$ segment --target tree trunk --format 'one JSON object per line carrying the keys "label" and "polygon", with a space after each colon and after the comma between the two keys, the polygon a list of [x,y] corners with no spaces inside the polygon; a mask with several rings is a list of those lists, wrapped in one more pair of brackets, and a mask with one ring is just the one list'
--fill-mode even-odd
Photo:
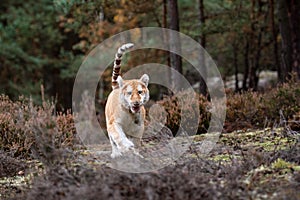
{"label": "tree trunk", "polygon": [[284,81],[289,78],[290,78],[291,72],[295,72],[300,80],[300,55],[299,57],[300,49],[300,24],[299,26],[300,18],[300,2],[293,0],[278,0],[279,27],[282,40],[282,47],[281,60],[282,58],[281,70],[282,74],[280,78]]}
{"label": "tree trunk", "polygon": [[163,21],[162,19],[163,23],[162,24],[163,28],[167,28],[167,0],[163,0]]}
{"label": "tree trunk", "polygon": [[[180,55],[178,55],[174,53],[171,52],[174,51],[180,52],[180,45],[181,47],[179,34],[173,33],[173,32],[169,35],[170,49],[170,61],[171,67],[180,73],[182,73],[182,61]],[[167,12],[169,19],[169,28],[179,33],[179,18],[177,0],[168,0],[168,14]],[[180,89],[181,84],[180,82],[173,73],[171,73],[172,87],[178,89]]]}
{"label": "tree trunk", "polygon": [[274,0],[269,0],[270,15],[271,21],[271,26],[273,41],[273,53],[275,64],[276,70],[277,68],[278,79],[281,81],[283,81],[282,74],[281,70],[280,63],[278,56],[278,50],[277,37],[278,33],[275,24],[274,7]]}
{"label": "tree trunk", "polygon": [[246,44],[244,52],[244,64],[245,68],[244,69],[243,84],[243,90],[247,90],[248,86],[248,82],[249,70],[249,42],[247,37],[246,39]]}
{"label": "tree trunk", "polygon": [[[202,95],[207,96],[208,92],[207,93],[207,88],[205,80],[207,78],[207,74],[205,62],[205,52],[203,51],[201,51],[199,56],[200,62],[200,66],[203,66],[203,73],[201,77],[200,78],[199,91]],[[199,0],[199,10],[200,26],[202,26],[202,28],[205,24],[205,20],[204,5],[203,0]],[[206,46],[206,34],[202,31],[201,35],[200,36],[200,43],[202,46],[204,50]]]}
{"label": "tree trunk", "polygon": [[233,62],[234,66],[235,80],[235,90],[237,93],[240,89],[239,87],[239,83],[238,72],[239,74],[238,65],[238,49],[237,45],[233,45],[233,50],[234,64]]}
{"label": "tree trunk", "polygon": [[[167,28],[168,26],[167,20],[168,16],[168,5],[167,0],[163,0],[163,8],[162,12],[163,16],[163,21],[162,19],[163,23],[162,24],[163,28]],[[172,79],[171,81],[172,76],[171,73],[171,69],[169,69],[167,73],[167,77],[166,77],[168,85],[171,85],[172,83]],[[171,66],[170,55],[171,54],[167,54],[167,65],[170,66]],[[169,36],[168,36],[165,31],[163,35],[164,39],[164,40],[168,40]],[[167,90],[167,95],[171,96],[172,92],[169,90]],[[160,93],[161,95],[163,90],[160,86],[159,92],[160,90]]]}
{"label": "tree trunk", "polygon": [[300,4],[299,0],[291,0],[290,3],[290,5],[291,15],[289,15],[290,25],[292,32],[292,60],[293,58],[292,65],[292,72],[295,72],[297,75],[298,79],[300,79],[300,35]]}
{"label": "tree trunk", "polygon": [[[262,25],[259,27],[257,39],[256,46],[255,56],[253,62],[254,63],[251,69],[250,75],[249,86],[251,88],[254,90],[257,90],[258,88],[258,84],[259,78],[258,73],[260,66],[260,62],[262,46],[262,38],[264,31],[265,30],[263,25]],[[259,0],[258,3],[258,9],[256,18],[254,19],[255,21],[259,19],[263,15],[262,6],[263,6],[261,1]],[[266,21],[268,16],[268,13],[265,13],[264,17],[264,21]],[[254,33],[258,31],[256,30],[253,25],[253,31]]]}
{"label": "tree trunk", "polygon": [[[204,5],[203,0],[199,0],[199,12],[200,22],[200,26],[204,26],[205,24],[205,20]],[[206,34],[202,32],[200,37],[200,41],[203,48],[207,47],[206,46]]]}

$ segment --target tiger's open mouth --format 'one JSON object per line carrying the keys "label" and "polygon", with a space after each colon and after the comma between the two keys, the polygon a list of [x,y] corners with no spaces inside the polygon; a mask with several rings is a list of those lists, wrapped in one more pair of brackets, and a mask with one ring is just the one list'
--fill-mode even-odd
{"label": "tiger's open mouth", "polygon": [[131,108],[132,112],[136,113],[140,111],[140,107],[142,106],[139,105],[135,105],[131,106]]}

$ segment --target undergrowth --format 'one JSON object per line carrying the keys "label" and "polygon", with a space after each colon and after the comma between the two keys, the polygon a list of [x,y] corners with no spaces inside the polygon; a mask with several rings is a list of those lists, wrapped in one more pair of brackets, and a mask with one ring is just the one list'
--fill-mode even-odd
{"label": "undergrowth", "polygon": [[40,106],[33,105],[32,100],[22,97],[17,101],[11,101],[6,95],[0,95],[0,131],[1,135],[0,140],[0,150],[4,151],[8,150],[14,153],[14,156],[29,156],[34,152],[48,150],[47,147],[54,146],[52,147],[63,146],[71,146],[77,142],[75,135],[75,129],[73,121],[73,117],[70,112],[64,113],[55,113],[55,107],[53,103],[45,102]]}
{"label": "undergrowth", "polygon": [[[260,129],[260,128],[271,127],[280,123],[282,114],[287,120],[291,127],[299,129],[300,107],[300,82],[293,80],[278,86],[278,87],[263,93],[252,91],[246,91],[239,93],[227,93],[227,102],[226,117],[223,132],[231,132],[235,130]],[[162,100],[158,102],[168,112],[166,126],[170,128],[172,132],[176,132],[181,123],[182,109],[176,96],[170,97],[167,96]],[[199,117],[198,134],[205,133],[209,125],[211,113],[209,109],[210,103],[206,98],[198,94],[196,99],[197,99],[199,107]],[[193,106],[183,106],[186,109],[191,113],[195,113]],[[196,102],[189,102],[188,105],[192,105]],[[192,119],[193,114],[187,117]]]}
{"label": "undergrowth", "polygon": [[[76,132],[72,113],[68,111],[65,113],[55,111],[55,104],[48,102],[43,102],[42,106],[33,105],[32,100],[22,97],[17,101],[13,101],[4,95],[0,95],[0,150],[6,150],[13,151],[16,156],[28,156],[42,143],[47,143],[56,146],[63,145],[61,146],[71,147],[79,142],[76,138]],[[295,81],[291,81],[264,93],[250,91],[239,93],[231,93],[227,94],[227,103],[226,118],[224,126],[224,132],[231,132],[235,130],[242,130],[263,128],[278,125],[283,116],[292,129],[299,130],[300,106],[300,82]],[[210,112],[210,102],[204,97],[196,94],[194,99],[183,93],[170,97],[166,97],[157,103],[162,106],[166,115],[166,126],[172,130],[173,134],[177,132],[181,124],[187,124],[185,128],[192,130],[198,129],[198,133],[205,133],[209,125],[211,113]],[[184,109],[186,116],[183,123],[181,116]],[[199,105],[197,112],[196,108],[196,104]],[[161,113],[161,108],[156,110]],[[195,121],[200,123],[195,125]],[[157,114],[153,116],[161,116]],[[197,116],[198,111],[200,115]]]}
{"label": "undergrowth", "polygon": [[[299,186],[300,176],[299,169],[299,139],[293,147],[268,151],[261,148],[254,148],[241,145],[233,133],[234,139],[226,138],[220,139],[227,144],[219,143],[214,150],[228,153],[232,149],[237,156],[232,156],[229,165],[223,164],[213,160],[198,158],[189,158],[184,164],[176,163],[154,172],[139,174],[133,174],[120,172],[103,165],[92,165],[93,158],[88,158],[90,162],[85,162],[77,151],[72,151],[77,143],[74,120],[71,112],[56,113],[54,103],[44,102],[42,106],[33,105],[32,100],[21,97],[18,101],[11,101],[6,95],[0,95],[0,148],[1,172],[0,176],[5,177],[9,174],[14,174],[25,171],[26,166],[12,157],[27,158],[33,157],[42,162],[45,170],[40,176],[35,177],[31,185],[20,194],[21,199],[110,199],[193,199],[197,198],[214,199],[254,199],[266,197],[259,195],[272,194],[268,197],[280,199],[286,197],[294,199],[300,196],[295,192]],[[227,115],[224,131],[230,132],[234,130],[261,128],[280,125],[291,128],[289,132],[299,128],[300,108],[300,82],[290,82],[265,93],[259,93],[250,91],[237,94],[230,93],[227,97]],[[206,131],[210,120],[210,103],[202,95],[191,98],[184,96],[166,97],[158,103],[167,111],[166,124],[173,132],[178,130],[182,120],[180,116],[183,108],[187,111],[187,122],[195,117],[198,111],[200,115],[197,126],[199,133]],[[190,103],[179,105],[183,99]],[[199,105],[198,110],[195,110],[195,104]],[[157,107],[156,111],[161,113],[161,109]],[[276,190],[280,184],[281,192]],[[275,137],[282,133],[273,133]],[[289,176],[289,182],[284,180]],[[10,189],[6,194],[10,194]],[[232,134],[223,134],[229,136]]]}
{"label": "undergrowth", "polygon": [[243,92],[239,94],[228,94],[227,99],[227,108],[226,119],[224,129],[227,133],[236,130],[255,129],[269,127],[279,124],[282,116],[283,115],[287,120],[294,127],[298,116],[300,112],[300,82],[294,81],[289,82],[281,85],[269,91],[264,93],[260,93],[251,91]]}

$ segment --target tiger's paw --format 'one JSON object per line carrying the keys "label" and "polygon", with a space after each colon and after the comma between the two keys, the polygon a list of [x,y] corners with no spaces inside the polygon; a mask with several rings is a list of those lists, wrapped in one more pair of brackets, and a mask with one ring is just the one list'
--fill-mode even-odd
{"label": "tiger's paw", "polygon": [[111,154],[111,158],[116,158],[122,156],[122,153],[118,150],[114,149],[116,150],[113,150]]}
{"label": "tiger's paw", "polygon": [[122,142],[122,146],[124,147],[124,151],[127,151],[131,149],[134,149],[134,145],[133,142],[126,138],[126,140],[125,138]]}

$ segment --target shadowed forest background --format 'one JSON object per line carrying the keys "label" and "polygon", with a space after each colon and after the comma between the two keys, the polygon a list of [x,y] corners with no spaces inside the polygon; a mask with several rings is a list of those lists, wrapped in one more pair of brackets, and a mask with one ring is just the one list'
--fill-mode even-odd
{"label": "shadowed forest background", "polygon": [[[1,0],[0,9],[0,199],[76,199],[260,199],[300,199],[300,50],[300,1],[296,0],[97,0],[86,0]],[[164,168],[141,174],[126,173],[110,168],[114,161],[110,157],[111,147],[100,143],[96,152],[91,151],[78,137],[74,122],[76,115],[72,113],[72,91],[76,74],[86,55],[104,40],[123,31],[141,27],[159,27],[172,29],[188,35],[201,44],[216,63],[225,83],[227,100],[226,117],[222,132],[212,151],[204,155],[200,154],[211,118],[211,103],[205,82],[194,68],[185,60],[176,55],[158,49],[146,49],[133,51],[125,55],[122,65],[123,72],[146,63],[158,63],[170,66],[184,75],[193,87],[197,94],[195,99],[191,99],[183,93],[179,93],[191,104],[182,106],[187,110],[187,122],[194,117],[195,109],[191,105],[196,102],[199,106],[198,130],[196,135],[187,136],[191,143],[190,148],[179,158]],[[177,96],[169,94],[166,88],[149,85],[151,100],[145,108],[150,112],[150,105],[157,104],[165,110],[162,114],[159,109],[151,111],[158,121],[165,120],[165,126],[158,130],[150,128],[151,137],[143,138],[142,150],[151,150],[159,152],[159,147],[168,144],[171,139],[181,139],[174,136],[180,128],[181,120],[181,109]],[[90,102],[96,102],[98,120],[93,120],[105,127],[103,110],[107,96],[111,90],[112,66],[104,72],[99,83],[95,99],[85,101],[83,106],[90,108]],[[88,133],[92,118],[83,122],[83,131]],[[136,160],[136,155],[125,155]],[[95,113],[87,112],[88,118]]]}
{"label": "shadowed forest background", "polygon": [[[149,26],[170,28],[188,35],[200,43],[214,59],[225,81],[230,78],[232,90],[238,91],[252,89],[257,91],[260,71],[273,71],[278,77],[278,82],[283,82],[290,78],[292,70],[300,77],[299,56],[300,47],[299,9],[300,5],[295,1],[274,0],[224,1],[218,0],[202,1],[187,0],[173,1],[160,0],[156,1],[138,1],[110,0],[92,1],[70,0],[45,0],[37,2],[31,0],[24,2],[13,0],[5,0],[1,2],[0,35],[1,46],[0,51],[0,91],[13,99],[17,99],[20,95],[31,96],[36,103],[41,102],[41,85],[43,85],[47,100],[51,98],[55,100],[60,109],[67,109],[71,107],[71,100],[73,83],[78,69],[85,56],[97,45],[110,36],[132,28]],[[155,50],[132,54],[126,66],[136,66],[150,61],[170,65],[182,73],[194,85],[198,83],[199,91],[205,94],[205,89],[197,72],[189,70],[185,62],[173,62],[168,53]],[[103,88],[106,94],[110,89],[109,82],[111,73],[107,72]],[[276,84],[277,80],[275,76],[266,87]]]}

